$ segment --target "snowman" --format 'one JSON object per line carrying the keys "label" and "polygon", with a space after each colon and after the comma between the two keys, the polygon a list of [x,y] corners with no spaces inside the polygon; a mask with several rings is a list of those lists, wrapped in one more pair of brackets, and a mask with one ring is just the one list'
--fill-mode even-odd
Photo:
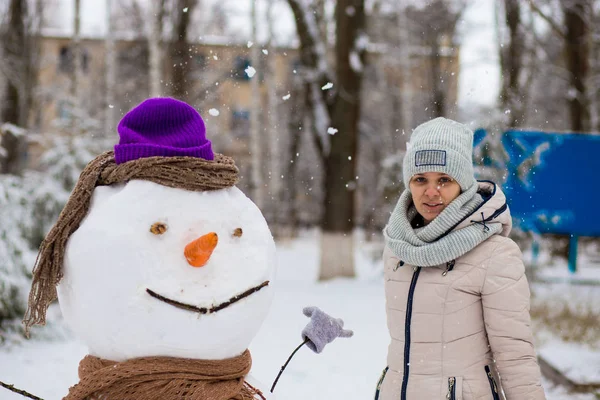
{"label": "snowman", "polygon": [[236,187],[238,171],[232,159],[212,151],[201,116],[190,105],[171,98],[153,98],[143,102],[124,116],[118,127],[120,141],[113,151],[102,154],[87,165],[58,220],[42,244],[34,272],[28,310],[24,320],[27,329],[34,324],[44,324],[47,307],[57,296],[66,323],[89,348],[89,354],[79,364],[79,383],[72,387],[65,399],[192,399],[215,400],[273,398],[266,387],[250,376],[251,358],[248,348],[267,315],[272,299],[276,258],[274,240],[260,209]]}

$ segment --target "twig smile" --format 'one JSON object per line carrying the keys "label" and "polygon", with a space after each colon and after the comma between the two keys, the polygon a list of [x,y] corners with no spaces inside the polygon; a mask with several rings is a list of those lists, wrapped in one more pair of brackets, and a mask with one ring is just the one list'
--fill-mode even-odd
{"label": "twig smile", "polygon": [[210,314],[221,310],[245,298],[269,285],[270,281],[266,281],[258,285],[230,298],[230,299],[222,303],[209,307],[199,307],[170,299],[155,292],[148,288],[145,290],[149,295],[172,306],[182,309],[195,312],[201,314]]}

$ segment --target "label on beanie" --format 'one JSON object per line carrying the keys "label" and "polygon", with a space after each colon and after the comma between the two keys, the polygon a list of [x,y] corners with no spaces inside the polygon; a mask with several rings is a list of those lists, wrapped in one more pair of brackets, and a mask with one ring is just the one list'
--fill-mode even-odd
{"label": "label on beanie", "polygon": [[442,150],[422,150],[415,152],[415,166],[446,166],[446,151]]}

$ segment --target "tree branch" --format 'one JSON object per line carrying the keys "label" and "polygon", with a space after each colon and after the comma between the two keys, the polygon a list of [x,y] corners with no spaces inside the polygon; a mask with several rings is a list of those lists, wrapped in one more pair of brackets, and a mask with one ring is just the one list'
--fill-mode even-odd
{"label": "tree branch", "polygon": [[[319,35],[316,17],[300,3],[303,3],[298,0],[287,0],[293,12],[297,27],[298,36],[300,41],[302,64],[309,69],[308,81],[317,83],[321,87],[325,85],[329,82],[334,82],[329,73],[326,56],[326,48]],[[327,104],[330,102],[328,93],[323,91],[323,99]]]}
{"label": "tree branch", "polygon": [[555,32],[564,39],[566,38],[566,34],[563,30],[560,25],[549,16],[547,15],[536,5],[534,0],[530,0],[529,3],[531,10],[535,12],[539,16],[546,21]]}
{"label": "tree branch", "polygon": [[27,392],[26,391],[15,388],[14,385],[3,383],[5,382],[0,381],[0,386],[1,386],[13,392],[21,395],[28,398],[36,400],[43,400],[42,398],[38,397]]}
{"label": "tree branch", "polygon": [[330,75],[327,62],[326,47],[322,40],[318,30],[317,19],[308,7],[301,0],[287,0],[294,14],[300,45],[301,62],[305,69],[301,76],[306,85],[307,93],[307,104],[312,115],[313,132],[320,155],[328,155],[331,145],[331,141],[327,132],[333,111],[333,103],[335,96],[331,95],[332,90],[319,90],[328,83],[334,81]]}

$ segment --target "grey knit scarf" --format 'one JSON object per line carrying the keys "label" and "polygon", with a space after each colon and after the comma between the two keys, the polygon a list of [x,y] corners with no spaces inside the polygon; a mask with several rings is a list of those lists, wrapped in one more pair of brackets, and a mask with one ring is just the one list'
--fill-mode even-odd
{"label": "grey knit scarf", "polygon": [[[473,224],[461,229],[453,230],[458,224],[470,217],[486,202],[478,191],[478,185],[473,185],[454,200],[432,221],[424,227],[414,228],[411,223],[418,213],[412,201],[411,193],[407,190],[403,192],[383,232],[386,244],[400,260],[412,265],[424,267],[437,266],[460,257],[493,235],[500,232],[502,228],[501,223],[493,222],[482,224]],[[471,218],[480,222],[482,218]]]}

